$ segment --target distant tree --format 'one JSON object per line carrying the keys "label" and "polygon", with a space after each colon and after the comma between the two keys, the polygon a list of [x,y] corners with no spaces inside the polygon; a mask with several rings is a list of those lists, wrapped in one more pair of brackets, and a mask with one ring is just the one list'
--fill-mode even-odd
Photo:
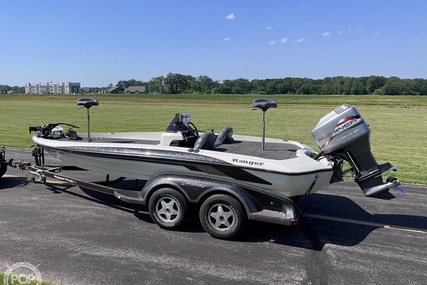
{"label": "distant tree", "polygon": [[172,94],[189,93],[218,94],[319,94],[329,95],[332,94],[355,95],[373,94],[406,95],[427,95],[427,80],[422,78],[414,79],[401,79],[397,77],[386,78],[382,76],[356,77],[346,77],[342,76],[326,77],[324,79],[296,78],[291,77],[272,79],[257,79],[250,81],[244,78],[240,78],[232,80],[226,79],[221,82],[212,80],[210,77],[202,75],[196,78],[192,76],[173,73],[169,73],[166,77],[156,77],[149,81],[148,86],[150,93],[167,93]]}
{"label": "distant tree", "polygon": [[338,93],[334,93],[334,82],[332,78],[331,77],[327,77],[322,80],[321,89],[321,94],[325,95],[330,94],[336,94]]}
{"label": "distant tree", "polygon": [[282,80],[270,79],[272,80],[267,79],[266,81],[265,79],[266,85],[266,94],[280,94],[278,93],[285,92],[282,94],[286,94],[287,93],[284,89],[287,89],[285,88],[282,89],[283,85],[283,81]]}
{"label": "distant tree", "polygon": [[235,94],[247,94],[251,93],[252,90],[251,85],[248,79],[239,78],[232,81],[232,93]]}
{"label": "distant tree", "polygon": [[197,83],[198,89],[197,91],[205,94],[209,94],[214,88],[218,86],[218,82],[207,76],[201,75],[203,76],[199,76],[195,82]]}
{"label": "distant tree", "polygon": [[418,95],[427,95],[427,80],[425,79],[417,78],[412,80],[412,89],[415,93],[413,94]]}
{"label": "distant tree", "polygon": [[166,93],[171,94],[178,94],[187,92],[190,88],[190,82],[196,79],[189,75],[185,75],[174,73],[170,73],[166,76],[165,81],[165,87]]}
{"label": "distant tree", "polygon": [[233,82],[231,80],[225,79],[227,80],[223,80],[222,82],[217,88],[215,93],[220,94],[232,94]]}
{"label": "distant tree", "polygon": [[350,94],[355,95],[361,95],[366,94],[364,80],[363,78],[355,78],[352,83],[351,87]]}
{"label": "distant tree", "polygon": [[253,90],[254,93],[259,94],[267,94],[266,81],[267,80],[263,80],[255,79],[256,80],[252,80],[251,83]]}
{"label": "distant tree", "polygon": [[151,79],[148,83],[148,89],[150,93],[161,94],[166,93],[165,81],[165,77],[161,76],[157,77],[155,77]]}
{"label": "distant tree", "polygon": [[374,94],[376,90],[381,88],[384,86],[386,79],[382,76],[369,76],[366,83],[366,90],[368,94]]}
{"label": "distant tree", "polygon": [[116,86],[120,86],[126,88],[130,86],[143,86],[148,84],[139,80],[131,79],[129,80],[120,80],[116,85]]}
{"label": "distant tree", "polygon": [[387,79],[383,87],[383,93],[386,95],[399,95],[401,94],[402,86],[402,81],[397,77],[391,77]]}

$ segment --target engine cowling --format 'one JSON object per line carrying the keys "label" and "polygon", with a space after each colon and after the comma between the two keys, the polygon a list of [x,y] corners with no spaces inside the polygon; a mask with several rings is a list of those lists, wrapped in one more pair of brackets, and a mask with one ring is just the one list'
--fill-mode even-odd
{"label": "engine cowling", "polygon": [[388,178],[384,184],[382,174],[397,168],[389,163],[378,165],[371,151],[370,142],[370,129],[368,125],[360,114],[356,107],[344,104],[322,118],[313,130],[312,135],[321,151],[320,154],[338,159],[344,159],[349,163],[355,176],[355,180],[363,191],[366,196],[371,197],[377,196],[389,190],[400,186],[400,182],[395,178]]}

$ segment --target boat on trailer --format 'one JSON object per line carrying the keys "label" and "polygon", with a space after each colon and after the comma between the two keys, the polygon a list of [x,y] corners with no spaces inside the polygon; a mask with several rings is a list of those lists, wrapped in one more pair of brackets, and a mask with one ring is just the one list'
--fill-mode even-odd
{"label": "boat on trailer", "polygon": [[[204,228],[213,236],[220,238],[232,238],[241,233],[243,226],[236,227],[234,223],[243,222],[246,218],[289,225],[297,223],[299,212],[296,204],[299,197],[327,188],[331,183],[340,182],[347,172],[351,172],[365,195],[369,197],[378,197],[392,189],[400,190],[400,181],[392,176],[383,181],[383,174],[397,168],[389,163],[378,165],[371,151],[369,139],[370,129],[356,108],[345,103],[322,118],[312,132],[313,137],[320,148],[319,152],[299,142],[265,137],[265,119],[267,110],[278,107],[275,100],[264,98],[253,100],[252,108],[262,110],[262,137],[235,135],[232,126],[224,127],[219,133],[199,131],[188,113],[175,114],[163,132],[132,132],[90,133],[90,108],[100,104],[94,98],[80,98],[76,104],[87,108],[88,134],[77,134],[75,125],[60,123],[49,124],[29,128],[35,133],[32,139],[37,146],[37,154],[48,152],[66,164],[114,176],[148,181],[138,194],[113,189],[114,196],[129,202],[149,205],[151,217],[163,228],[179,228],[187,217],[187,203],[194,203],[200,205],[200,219]],[[343,170],[344,160],[350,166],[348,170]],[[42,164],[39,160],[38,171],[43,171]],[[186,205],[182,210],[178,205]]]}

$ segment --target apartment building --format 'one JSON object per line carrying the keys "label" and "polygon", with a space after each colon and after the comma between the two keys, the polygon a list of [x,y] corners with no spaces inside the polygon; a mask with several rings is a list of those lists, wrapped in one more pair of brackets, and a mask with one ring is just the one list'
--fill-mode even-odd
{"label": "apartment building", "polygon": [[38,83],[27,83],[25,86],[25,93],[28,94],[76,94],[81,93],[81,88],[80,83],[66,82],[59,83],[49,82],[44,83],[40,82]]}

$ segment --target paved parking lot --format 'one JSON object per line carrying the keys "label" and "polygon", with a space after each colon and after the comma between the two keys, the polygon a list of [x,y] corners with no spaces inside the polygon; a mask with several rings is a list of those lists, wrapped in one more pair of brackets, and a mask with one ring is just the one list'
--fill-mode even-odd
{"label": "paved parking lot", "polygon": [[[0,179],[0,246],[0,270],[4,271],[15,263],[24,262],[37,266],[42,278],[64,284],[301,284],[425,284],[427,277],[427,187],[423,185],[404,185],[407,194],[388,200],[366,198],[354,182],[350,181],[332,185],[331,189],[302,198],[301,205],[305,213],[297,227],[287,227],[253,222],[239,241],[225,241],[211,238],[196,221],[183,231],[164,231],[153,223],[145,207],[133,207],[107,196],[74,186],[56,183],[22,185],[29,172],[9,168],[6,175]],[[31,160],[30,150],[7,149],[7,158]],[[87,180],[94,178],[94,174],[86,171]]]}

